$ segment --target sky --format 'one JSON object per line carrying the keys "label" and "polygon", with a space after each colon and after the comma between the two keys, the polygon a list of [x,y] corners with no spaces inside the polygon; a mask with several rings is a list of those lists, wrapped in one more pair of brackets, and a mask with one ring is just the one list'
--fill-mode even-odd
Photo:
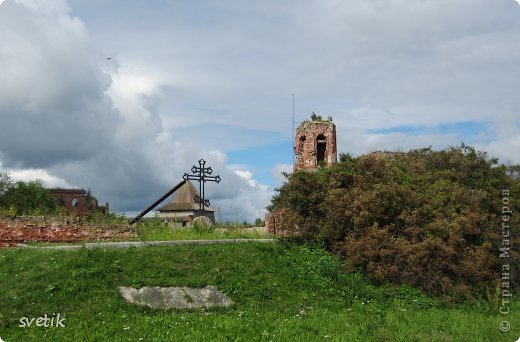
{"label": "sky", "polygon": [[506,163],[520,163],[520,5],[514,0],[362,0],[284,1],[150,0],[146,1],[100,0],[0,0],[0,169],[18,180],[41,179],[47,187],[89,188],[101,203],[108,202],[116,212],[140,211],[179,182],[202,157],[222,179],[221,184],[207,183],[206,194],[223,219],[238,217],[239,221],[262,218],[276,188],[284,181],[281,171],[291,172],[293,159],[293,94],[296,125],[315,112],[325,117],[332,116],[337,127],[338,151],[358,155],[376,150],[402,151],[431,146],[436,150],[467,143]]}

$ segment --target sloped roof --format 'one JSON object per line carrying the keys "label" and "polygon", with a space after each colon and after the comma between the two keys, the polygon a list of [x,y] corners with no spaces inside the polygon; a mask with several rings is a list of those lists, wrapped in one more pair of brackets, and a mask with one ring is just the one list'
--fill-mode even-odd
{"label": "sloped roof", "polygon": [[[169,203],[163,206],[158,209],[159,212],[164,211],[195,211],[199,210],[199,203],[196,203],[194,199],[199,194],[192,182],[188,180],[183,186],[174,193],[173,197]],[[212,207],[205,206],[205,211],[215,211]]]}

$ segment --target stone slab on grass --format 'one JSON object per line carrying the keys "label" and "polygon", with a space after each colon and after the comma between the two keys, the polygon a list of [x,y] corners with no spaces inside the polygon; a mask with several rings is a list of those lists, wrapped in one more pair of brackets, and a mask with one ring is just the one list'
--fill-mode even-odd
{"label": "stone slab on grass", "polygon": [[124,299],[128,302],[133,304],[146,306],[159,309],[169,309],[173,308],[182,309],[192,309],[218,307],[227,307],[233,303],[225,294],[221,292],[214,286],[207,286],[203,288],[173,287],[145,287],[138,289],[130,287],[124,287],[120,286],[119,290]]}

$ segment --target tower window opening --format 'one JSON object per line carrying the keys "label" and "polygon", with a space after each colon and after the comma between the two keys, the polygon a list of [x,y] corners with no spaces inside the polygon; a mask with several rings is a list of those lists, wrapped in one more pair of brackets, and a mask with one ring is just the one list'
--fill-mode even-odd
{"label": "tower window opening", "polygon": [[299,150],[303,150],[304,144],[306,140],[306,137],[305,136],[301,136],[299,139]]}
{"label": "tower window opening", "polygon": [[327,146],[326,138],[322,135],[321,134],[317,136],[317,141],[316,139],[317,144],[316,149],[317,162],[319,166],[320,163],[325,161],[326,150]]}

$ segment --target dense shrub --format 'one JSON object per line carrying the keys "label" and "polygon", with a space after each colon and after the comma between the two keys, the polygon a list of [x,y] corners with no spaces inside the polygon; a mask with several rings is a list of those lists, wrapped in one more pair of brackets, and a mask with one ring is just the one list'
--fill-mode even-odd
{"label": "dense shrub", "polygon": [[25,182],[21,181],[13,182],[7,173],[0,173],[0,215],[10,216],[13,217],[19,215],[42,215],[61,212],[62,208],[44,187],[42,182],[38,180]]}
{"label": "dense shrub", "polygon": [[[285,214],[277,227],[306,241],[322,243],[330,250],[343,256],[348,269],[361,269],[372,279],[379,282],[402,283],[418,287],[427,293],[454,300],[495,292],[500,280],[499,250],[501,246],[502,189],[510,190],[510,207],[514,213],[519,210],[520,181],[518,177],[518,166],[507,167],[466,145],[441,151],[433,151],[429,148],[402,153],[373,153],[355,158],[343,154],[339,162],[328,168],[320,168],[317,172],[299,171],[292,174],[274,197],[269,208],[271,212],[283,210]],[[518,236],[520,216],[512,214],[510,223],[513,247],[520,244]],[[519,272],[520,256],[511,248],[512,277]],[[518,283],[513,278],[512,286],[518,290]]]}

